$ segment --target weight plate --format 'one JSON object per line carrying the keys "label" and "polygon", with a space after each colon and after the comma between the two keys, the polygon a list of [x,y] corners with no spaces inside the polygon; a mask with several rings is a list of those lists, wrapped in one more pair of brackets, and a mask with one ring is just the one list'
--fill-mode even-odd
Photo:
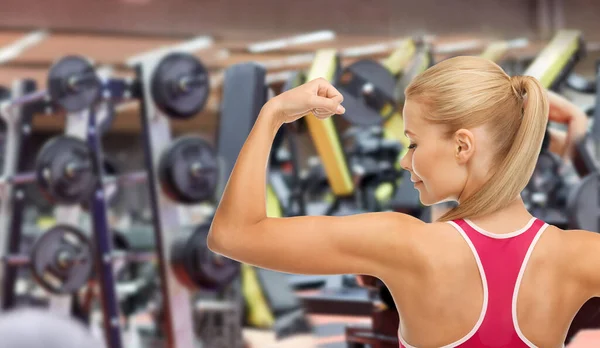
{"label": "weight plate", "polygon": [[193,231],[186,231],[181,232],[179,237],[172,242],[171,249],[170,264],[176,277],[181,284],[190,289],[195,290],[200,286],[194,281],[192,275],[188,271],[186,264],[190,262],[190,251],[193,247],[190,242]]}
{"label": "weight plate", "polygon": [[159,162],[159,178],[164,192],[173,200],[182,203],[192,204],[201,202],[212,198],[218,183],[218,178],[219,174],[216,154],[212,147],[204,140],[200,137],[196,136],[183,136],[173,142],[163,153]]}
{"label": "weight plate", "polygon": [[39,152],[35,164],[36,177],[38,184],[49,200],[66,205],[82,203],[89,199],[94,189],[96,177],[93,172],[90,164],[91,158],[91,153],[86,143],[79,139],[68,136],[58,136],[46,142]]}
{"label": "weight plate", "polygon": [[93,271],[93,250],[89,240],[80,230],[68,225],[56,225],[40,236],[35,242],[31,251],[31,261],[30,266],[34,277],[41,286],[50,292],[56,294],[69,294],[75,292],[87,283]]}
{"label": "weight plate", "polygon": [[202,110],[207,100],[210,91],[208,70],[205,67],[198,59],[191,55],[182,53],[171,53],[161,60],[153,73],[151,81],[151,88],[152,96],[157,107],[170,117],[182,119],[190,118],[194,116]]}
{"label": "weight plate", "polygon": [[388,115],[382,115],[383,108],[387,105],[395,105],[394,99],[395,85],[395,78],[384,66],[373,60],[362,60],[352,64],[343,70],[340,77],[336,81],[336,87],[344,97],[344,105],[347,111],[342,115],[352,124],[362,126],[380,125]]}
{"label": "weight plate", "polygon": [[207,248],[207,240],[210,227],[210,224],[204,224],[193,230],[191,234],[175,241],[172,246],[171,253],[171,265],[179,281],[186,286],[192,289],[202,289],[214,291],[218,291],[222,289],[238,276],[240,271],[240,263],[212,252]]}
{"label": "weight plate", "polygon": [[599,219],[598,212],[599,208],[600,173],[595,172],[586,176],[578,183],[573,187],[567,199],[567,210],[568,222],[571,229],[580,229],[597,232],[600,232]]}
{"label": "weight plate", "polygon": [[[49,72],[47,84],[48,88],[48,92],[52,101],[56,103],[69,112],[75,112],[80,111],[90,106],[99,99],[101,90],[101,83],[91,62],[80,56],[67,56],[62,58],[51,67]],[[75,79],[79,79],[79,83],[74,83]]]}

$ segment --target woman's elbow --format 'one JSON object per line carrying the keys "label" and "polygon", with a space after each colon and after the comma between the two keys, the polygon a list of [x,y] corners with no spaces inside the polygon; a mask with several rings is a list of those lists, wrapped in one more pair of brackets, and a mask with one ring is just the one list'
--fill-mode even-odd
{"label": "woman's elbow", "polygon": [[218,226],[213,223],[210,228],[207,238],[207,245],[210,250],[217,253],[221,253],[227,248],[224,242],[228,239],[223,235],[226,233],[224,228]]}

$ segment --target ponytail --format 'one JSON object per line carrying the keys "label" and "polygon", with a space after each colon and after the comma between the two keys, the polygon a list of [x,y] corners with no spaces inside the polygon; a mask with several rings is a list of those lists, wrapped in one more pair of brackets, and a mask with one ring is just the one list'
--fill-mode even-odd
{"label": "ponytail", "polygon": [[493,167],[490,179],[477,191],[465,199],[457,206],[439,218],[438,221],[447,221],[466,217],[486,215],[507,206],[518,197],[529,181],[534,170],[544,137],[548,120],[549,106],[545,90],[538,80],[529,76],[514,76],[505,80],[507,99],[513,98],[514,102],[498,106],[503,110],[512,106],[514,112],[508,112],[498,117],[509,117],[514,115],[518,124],[516,134],[510,134],[510,129],[500,130],[506,132],[505,138],[510,139],[507,146],[497,155],[499,165]]}

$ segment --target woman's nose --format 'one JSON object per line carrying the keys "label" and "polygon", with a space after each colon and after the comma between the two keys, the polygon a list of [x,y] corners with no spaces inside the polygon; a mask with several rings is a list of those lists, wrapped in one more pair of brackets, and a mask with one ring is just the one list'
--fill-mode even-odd
{"label": "woman's nose", "polygon": [[409,153],[406,153],[402,158],[400,161],[400,165],[402,169],[410,171],[411,169],[410,167],[411,161]]}

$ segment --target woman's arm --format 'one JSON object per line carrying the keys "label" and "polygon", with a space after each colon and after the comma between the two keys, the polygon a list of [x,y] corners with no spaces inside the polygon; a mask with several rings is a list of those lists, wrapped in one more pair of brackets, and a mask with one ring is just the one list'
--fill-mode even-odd
{"label": "woman's arm", "polygon": [[567,125],[567,132],[554,129],[550,129],[550,141],[549,150],[563,158],[568,158],[572,157],[575,144],[582,136],[586,134],[588,127],[588,119],[585,112],[562,96],[551,91],[548,91],[548,98],[550,107],[549,116],[549,121]]}
{"label": "woman's arm", "polygon": [[401,264],[388,265],[400,269],[420,261],[415,256],[420,233],[425,224],[420,220],[403,214],[386,212],[362,214],[342,217],[314,216],[283,218],[269,218],[266,213],[266,190],[267,164],[272,142],[279,127],[285,122],[291,122],[310,112],[309,117],[325,118],[344,109],[337,109],[342,100],[341,96],[326,80],[318,79],[275,97],[264,106],[239,155],[226,187],[212,223],[208,243],[209,248],[215,252],[247,264],[289,273],[316,274],[366,274],[378,276],[384,263],[401,260]]}

